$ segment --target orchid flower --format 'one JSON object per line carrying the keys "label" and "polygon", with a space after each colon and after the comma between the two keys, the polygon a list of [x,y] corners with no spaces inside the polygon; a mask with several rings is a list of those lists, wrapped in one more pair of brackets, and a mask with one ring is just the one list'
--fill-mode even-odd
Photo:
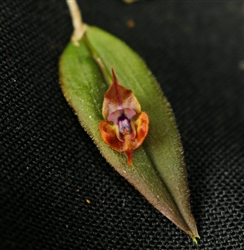
{"label": "orchid flower", "polygon": [[113,79],[112,84],[107,91],[104,96],[104,100],[103,104],[102,113],[105,120],[99,123],[99,129],[102,137],[105,142],[112,148],[118,152],[124,152],[127,156],[127,161],[129,166],[132,166],[132,154],[134,150],[141,146],[148,132],[149,119],[146,113],[141,111],[141,107],[138,101],[134,95],[132,91],[124,87],[119,83],[112,67],[112,73]]}

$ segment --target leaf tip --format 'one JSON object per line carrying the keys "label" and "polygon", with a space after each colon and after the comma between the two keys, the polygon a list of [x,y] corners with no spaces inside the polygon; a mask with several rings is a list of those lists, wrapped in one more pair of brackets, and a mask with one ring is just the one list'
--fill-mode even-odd
{"label": "leaf tip", "polygon": [[197,236],[193,236],[192,239],[195,244],[198,245],[198,241],[197,238],[200,239],[200,236],[198,234]]}

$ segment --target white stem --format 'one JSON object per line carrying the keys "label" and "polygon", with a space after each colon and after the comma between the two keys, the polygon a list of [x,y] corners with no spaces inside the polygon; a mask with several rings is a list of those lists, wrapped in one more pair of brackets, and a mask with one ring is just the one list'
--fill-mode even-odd
{"label": "white stem", "polygon": [[72,20],[74,31],[73,30],[72,40],[76,46],[79,46],[79,42],[78,42],[82,37],[86,30],[87,25],[82,22],[82,18],[80,10],[78,5],[76,1],[77,0],[66,0],[67,4],[68,5]]}

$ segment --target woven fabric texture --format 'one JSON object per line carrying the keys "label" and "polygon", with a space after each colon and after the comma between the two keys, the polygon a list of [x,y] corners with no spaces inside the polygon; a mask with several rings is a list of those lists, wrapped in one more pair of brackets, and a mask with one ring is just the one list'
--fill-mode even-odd
{"label": "woven fabric texture", "polygon": [[98,26],[122,39],[142,57],[152,71],[173,108],[183,143],[188,173],[192,211],[196,220],[201,238],[197,247],[189,237],[155,209],[125,180],[107,163],[89,137],[80,125],[77,118],[63,96],[59,84],[58,61],[70,38],[73,29],[66,2],[62,0],[50,1],[0,1],[0,80],[1,84],[0,99],[0,129],[2,145],[0,171],[0,250],[87,249],[155,250],[168,249],[173,250],[202,249],[207,250],[226,249],[239,250],[244,249],[244,203],[244,20],[244,1],[139,1],[130,5],[118,0],[78,1],[86,23]]}

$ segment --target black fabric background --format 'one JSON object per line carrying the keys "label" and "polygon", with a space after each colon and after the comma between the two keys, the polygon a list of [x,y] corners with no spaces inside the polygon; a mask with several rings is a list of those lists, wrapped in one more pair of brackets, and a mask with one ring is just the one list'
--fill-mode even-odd
{"label": "black fabric background", "polygon": [[[194,245],[189,237],[155,209],[103,159],[93,142],[79,124],[78,120],[64,98],[59,85],[58,72],[58,60],[69,40],[72,32],[72,24],[66,3],[62,0],[50,1],[1,1],[0,46],[1,50],[0,69],[1,89],[0,93],[1,121],[0,126],[2,146],[0,173],[0,250],[24,249],[28,250],[43,249],[167,249],[231,249],[235,250],[244,249],[243,200],[244,170],[244,1],[143,1],[128,5],[118,0],[79,1],[84,20],[89,24],[98,26],[121,38],[144,59],[158,80],[174,111],[184,147],[191,194],[191,204],[201,238],[198,246]],[[130,19],[134,20],[136,26],[130,30],[125,23]]]}

